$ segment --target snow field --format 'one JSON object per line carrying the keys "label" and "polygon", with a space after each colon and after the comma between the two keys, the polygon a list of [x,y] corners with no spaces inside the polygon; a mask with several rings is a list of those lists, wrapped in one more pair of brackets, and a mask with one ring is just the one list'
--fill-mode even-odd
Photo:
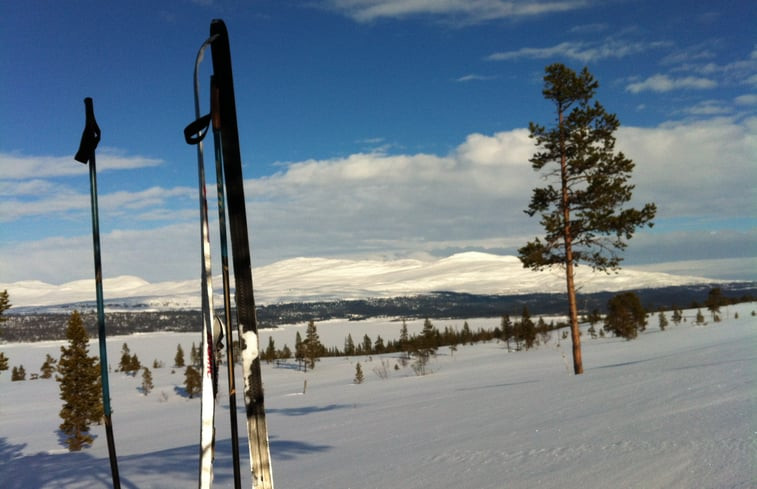
{"label": "snow field", "polygon": [[[432,374],[418,378],[409,366],[394,371],[398,355],[323,359],[307,374],[288,366],[263,365],[274,480],[278,488],[519,488],[612,487],[635,488],[746,488],[755,486],[757,371],[757,319],[750,315],[755,303],[725,308],[722,322],[704,326],[693,326],[694,311],[687,311],[688,322],[659,332],[655,315],[637,340],[583,338],[584,376],[569,375],[562,354],[570,361],[569,339],[556,348],[557,331],[549,344],[527,352],[508,353],[496,342],[461,347],[453,355],[445,346],[429,364]],[[188,488],[196,484],[199,456],[200,400],[182,397],[183,369],[171,370],[177,343],[181,343],[188,361],[191,342],[200,343],[198,334],[149,333],[109,339],[109,362],[116,366],[124,341],[152,371],[155,388],[147,397],[140,394],[141,375],[110,374],[114,429],[123,488]],[[79,453],[67,453],[58,436],[60,402],[57,383],[51,379],[10,383],[10,371],[0,375],[0,486],[11,489],[111,487],[104,431],[99,425],[94,446]],[[402,322],[380,319],[356,322],[332,321],[316,323],[322,343],[342,347],[347,331],[358,343],[364,334],[391,339],[398,337]],[[221,391],[217,413],[215,487],[233,487],[227,393]],[[23,363],[28,375],[37,372],[47,352],[57,358],[61,342],[0,345],[13,367]],[[261,349],[272,335],[277,347],[293,347],[296,330],[304,336],[305,324],[260,332]],[[241,393],[237,397],[243,461],[243,486],[249,487],[244,409]],[[468,320],[471,328],[498,326],[498,318]],[[365,373],[364,385],[351,383],[359,360]],[[463,320],[434,321],[435,327],[462,326]],[[372,370],[388,363],[388,379],[382,380]],[[407,321],[411,333],[420,331],[422,321]],[[160,369],[151,368],[155,358],[168,365]],[[95,340],[89,352],[96,355]]]}

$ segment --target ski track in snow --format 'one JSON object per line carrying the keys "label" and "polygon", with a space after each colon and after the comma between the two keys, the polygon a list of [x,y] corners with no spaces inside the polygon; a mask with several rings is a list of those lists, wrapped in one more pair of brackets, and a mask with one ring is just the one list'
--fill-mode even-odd
{"label": "ski track in snow", "polygon": [[[651,316],[647,330],[635,341],[583,338],[584,376],[568,375],[561,353],[570,354],[569,339],[557,346],[557,336],[534,351],[509,353],[495,342],[460,347],[454,353],[443,347],[429,364],[432,374],[417,378],[409,366],[394,371],[397,355],[322,359],[313,371],[302,373],[291,363],[282,366],[262,365],[275,486],[290,489],[425,488],[752,488],[755,482],[757,371],[757,318],[751,315],[757,303],[725,307],[720,324],[712,322],[706,310],[707,326],[693,326],[694,311],[686,311],[688,322],[659,331],[656,316]],[[183,369],[167,367],[152,370],[155,389],[146,397],[139,392],[142,377],[110,372],[114,433],[124,489],[185,488],[197,485],[200,400],[183,396]],[[94,427],[95,445],[76,454],[65,451],[58,431],[60,403],[57,384],[52,378],[10,383],[10,372],[0,373],[0,486],[6,489],[98,489],[112,487],[103,426]],[[155,359],[171,364],[179,342],[186,352],[202,339],[198,334],[150,333],[108,339],[109,358],[116,358],[124,342],[149,367]],[[398,337],[401,323],[383,318],[358,322],[333,320],[316,324],[323,344],[341,346],[348,331],[357,342],[365,334],[391,339]],[[218,393],[215,488],[233,488],[227,393]],[[28,375],[38,370],[47,352],[57,357],[63,342],[0,344],[12,367],[23,363]],[[304,332],[305,323],[261,332],[259,340],[293,347],[296,331]],[[366,379],[362,385],[352,384],[357,360],[361,362]],[[472,328],[497,326],[496,319],[469,319]],[[390,378],[382,380],[373,371],[387,360]],[[243,456],[243,487],[250,487],[248,464]],[[437,327],[462,326],[462,320],[433,322]],[[238,423],[244,427],[244,405],[238,398]],[[408,321],[410,333],[420,331],[423,321]],[[240,428],[241,453],[246,454],[246,430]],[[98,352],[93,338],[89,354]]]}

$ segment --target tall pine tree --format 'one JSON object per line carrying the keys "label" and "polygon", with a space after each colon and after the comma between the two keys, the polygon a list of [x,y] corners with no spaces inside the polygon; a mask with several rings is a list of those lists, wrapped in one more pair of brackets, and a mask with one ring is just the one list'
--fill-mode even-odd
{"label": "tall pine tree", "polygon": [[71,315],[67,324],[66,337],[68,341],[68,347],[61,347],[61,356],[58,362],[58,374],[55,379],[59,382],[60,397],[63,402],[63,406],[60,412],[60,416],[63,421],[60,426],[66,437],[66,443],[70,451],[79,451],[86,445],[92,445],[93,438],[89,432],[91,423],[100,421],[103,415],[103,409],[100,384],[100,374],[98,358],[89,355],[89,339],[79,312],[75,310]]}
{"label": "tall pine tree", "polygon": [[528,129],[538,148],[530,161],[535,172],[544,170],[549,184],[545,187],[535,188],[526,213],[531,216],[539,214],[545,233],[544,241],[537,238],[518,250],[524,267],[539,270],[556,265],[565,269],[573,350],[574,374],[583,374],[574,273],[574,266],[582,262],[599,271],[616,270],[622,259],[619,254],[638,227],[651,224],[656,212],[655,204],[648,203],[640,210],[625,206],[631,199],[634,186],[628,182],[635,164],[621,152],[616,152],[614,133],[620,125],[616,116],[607,112],[598,102],[591,103],[599,84],[585,67],[579,74],[561,64],[551,64],[545,70],[543,96],[555,104],[557,125],[549,128],[531,122]]}

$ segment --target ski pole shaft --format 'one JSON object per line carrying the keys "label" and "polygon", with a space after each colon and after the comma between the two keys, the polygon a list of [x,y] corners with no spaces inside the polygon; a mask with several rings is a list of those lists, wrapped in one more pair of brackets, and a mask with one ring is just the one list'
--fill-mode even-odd
{"label": "ski pole shaft", "polygon": [[89,170],[91,205],[95,275],[98,333],[104,418],[110,463],[114,489],[120,489],[120,483],[112,424],[108,376],[108,369],[102,277],[97,190],[95,149],[100,139],[100,130],[94,117],[93,102],[91,97],[84,98],[86,119],[79,150],[74,158],[78,161],[84,163],[89,163]]}

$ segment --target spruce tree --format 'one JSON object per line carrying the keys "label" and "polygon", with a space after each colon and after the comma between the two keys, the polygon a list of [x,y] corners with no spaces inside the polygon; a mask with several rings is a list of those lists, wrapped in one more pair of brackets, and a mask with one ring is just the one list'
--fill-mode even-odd
{"label": "spruce tree", "polygon": [[356,384],[362,384],[364,380],[364,374],[362,370],[361,364],[358,362],[356,366],[355,376],[353,382]]}
{"label": "spruce tree", "polygon": [[66,336],[68,340],[68,347],[61,347],[61,356],[58,362],[58,374],[55,379],[59,382],[60,397],[64,404],[59,414],[63,421],[59,427],[66,436],[66,443],[70,451],[78,451],[86,445],[92,445],[93,438],[89,433],[91,423],[100,421],[103,415],[103,409],[100,385],[100,372],[98,358],[89,355],[89,339],[81,317],[78,311],[74,311],[70,317],[67,325]]}
{"label": "spruce tree", "polygon": [[668,321],[663,311],[661,310],[658,315],[658,323],[660,330],[664,331],[668,324]]}
{"label": "spruce tree", "polygon": [[143,371],[141,388],[144,395],[148,395],[152,390],[154,388],[152,376],[150,369],[144,366]]}
{"label": "spruce tree", "polygon": [[9,369],[9,365],[8,358],[3,352],[0,352],[0,373],[3,373],[1,372]]}
{"label": "spruce tree", "polygon": [[45,379],[50,378],[55,370],[56,359],[47,353],[45,361],[42,365],[40,369],[41,373],[41,378]]}
{"label": "spruce tree", "polygon": [[18,367],[13,367],[11,375],[11,381],[22,381],[26,380],[26,372],[22,364]]}
{"label": "spruce tree", "polygon": [[188,365],[185,370],[185,379],[184,386],[187,394],[190,399],[201,392],[202,382],[202,378],[198,370],[191,365]]}
{"label": "spruce tree", "polygon": [[551,64],[545,70],[543,96],[555,104],[557,125],[549,128],[530,122],[530,136],[539,148],[530,160],[535,171],[546,170],[546,178],[552,182],[545,187],[535,188],[526,213],[531,216],[539,215],[545,231],[544,241],[538,238],[517,250],[524,267],[539,270],[557,265],[565,270],[572,341],[574,374],[583,374],[578,319],[574,266],[584,263],[599,271],[617,270],[622,259],[619,254],[638,227],[651,224],[656,212],[655,204],[647,204],[640,210],[624,206],[631,200],[634,186],[628,182],[635,164],[622,153],[615,151],[615,132],[619,126],[617,116],[609,113],[597,102],[591,103],[599,84],[585,67],[579,74],[561,64]]}
{"label": "spruce tree", "polygon": [[605,319],[605,323],[604,327],[605,331],[611,332],[620,337],[630,340],[636,338],[639,332],[645,329],[647,320],[645,311],[637,294],[633,292],[625,292],[616,295],[608,301],[608,311]]}
{"label": "spruce tree", "polygon": [[180,344],[177,345],[177,350],[175,355],[174,362],[175,367],[179,367],[180,368],[185,366],[185,363],[184,352]]}
{"label": "spruce tree", "polygon": [[306,331],[305,346],[305,360],[310,369],[314,369],[315,363],[323,353],[324,348],[319,339],[316,326],[312,319],[308,324]]}

